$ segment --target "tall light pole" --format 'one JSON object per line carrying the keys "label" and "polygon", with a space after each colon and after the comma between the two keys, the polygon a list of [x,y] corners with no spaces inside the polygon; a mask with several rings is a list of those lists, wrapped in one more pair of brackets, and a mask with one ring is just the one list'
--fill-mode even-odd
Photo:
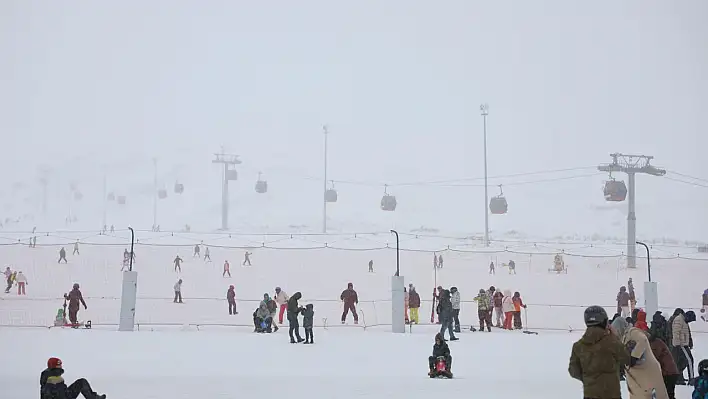
{"label": "tall light pole", "polygon": [[639,241],[636,241],[636,244],[642,245],[646,249],[647,255],[648,278],[649,283],[650,282],[652,281],[651,276],[650,254],[650,250],[647,244],[644,243]]}
{"label": "tall light pole", "polygon": [[157,199],[158,195],[157,162],[157,158],[153,158],[154,174],[154,179],[153,202],[153,230],[156,228],[157,224]]}
{"label": "tall light pole", "polygon": [[484,202],[485,228],[484,245],[488,247],[489,245],[489,220],[488,201],[489,203],[488,194],[488,178],[487,155],[487,119],[489,107],[487,103],[480,105],[480,110],[483,117],[483,136],[484,158],[484,186],[485,200]]}
{"label": "tall light pole", "polygon": [[323,203],[323,227],[322,232],[325,233],[327,232],[327,203],[326,199],[327,185],[327,168],[328,158],[327,160],[328,152],[328,130],[326,125],[323,126],[324,144],[324,176],[322,197]]}
{"label": "tall light pole", "polygon": [[391,233],[395,234],[396,238],[396,272],[395,276],[400,276],[400,252],[399,239],[399,235],[397,231],[395,230],[390,230]]}

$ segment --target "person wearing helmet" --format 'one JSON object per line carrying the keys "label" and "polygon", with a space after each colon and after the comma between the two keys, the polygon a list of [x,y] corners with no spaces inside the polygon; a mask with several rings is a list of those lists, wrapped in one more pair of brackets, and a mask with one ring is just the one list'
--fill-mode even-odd
{"label": "person wearing helmet", "polygon": [[235,289],[234,285],[230,285],[226,296],[229,308],[229,315],[237,315],[238,313],[236,309],[235,290]]}
{"label": "person wearing helmet", "polygon": [[629,363],[625,367],[626,378],[628,390],[636,393],[631,396],[661,399],[668,399],[668,393],[663,378],[660,364],[654,355],[647,336],[642,330],[632,326],[623,318],[617,318],[611,325],[613,331],[622,342],[630,356]]}
{"label": "person wearing helmet", "polygon": [[72,325],[78,325],[78,312],[80,308],[81,303],[86,311],[87,306],[84,300],[78,283],[74,283],[72,289],[68,294],[64,294],[64,298],[67,302],[68,300],[69,319]]}
{"label": "person wearing helmet", "polygon": [[698,376],[695,381],[694,386],[694,390],[692,394],[692,399],[704,399],[708,398],[708,359],[702,359],[698,364]]}
{"label": "person wearing helmet", "polygon": [[584,319],[587,329],[583,335],[572,347],[568,370],[570,376],[582,382],[583,386],[583,397],[597,399],[621,398],[620,377],[620,371],[629,361],[629,355],[625,347],[616,335],[611,332],[608,327],[608,317],[606,311],[601,306],[589,306],[584,313]]}
{"label": "person wearing helmet", "polygon": [[106,399],[106,394],[100,395],[93,391],[92,387],[86,379],[82,378],[67,386],[64,380],[63,375],[64,371],[62,361],[54,357],[47,360],[47,368],[41,373],[40,380],[40,399],[76,399],[81,393],[85,399]]}

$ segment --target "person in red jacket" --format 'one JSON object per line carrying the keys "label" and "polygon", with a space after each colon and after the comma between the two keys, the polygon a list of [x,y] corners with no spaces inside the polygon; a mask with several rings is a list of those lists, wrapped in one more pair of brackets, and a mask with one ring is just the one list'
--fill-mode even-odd
{"label": "person in red jacket", "polygon": [[358,316],[355,305],[358,304],[358,297],[356,292],[353,288],[353,283],[350,282],[347,289],[342,292],[340,298],[344,303],[344,307],[341,319],[341,323],[344,324],[349,311],[351,310],[354,318],[354,323],[358,325]]}
{"label": "person in red jacket", "polygon": [[74,283],[72,290],[68,294],[64,294],[64,298],[69,302],[68,306],[70,323],[73,325],[78,325],[78,313],[81,303],[87,310],[87,306],[84,300],[78,283]]}
{"label": "person in red jacket", "polygon": [[639,309],[637,313],[637,319],[634,325],[634,327],[638,328],[646,332],[650,329],[649,328],[646,321],[646,313],[643,309]]}

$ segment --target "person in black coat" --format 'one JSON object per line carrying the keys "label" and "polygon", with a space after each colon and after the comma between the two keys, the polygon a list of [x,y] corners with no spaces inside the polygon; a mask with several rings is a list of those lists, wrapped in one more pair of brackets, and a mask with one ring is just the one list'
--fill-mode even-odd
{"label": "person in black coat", "polygon": [[82,378],[77,380],[67,387],[64,380],[63,375],[64,371],[62,367],[62,361],[57,358],[50,358],[47,363],[47,368],[41,373],[40,380],[40,399],[76,399],[81,394],[87,399],[105,399],[107,395],[100,395],[93,391],[87,380]]}
{"label": "person in black coat", "polygon": [[443,290],[440,295],[438,304],[437,309],[438,314],[441,325],[440,334],[444,337],[444,333],[446,329],[448,330],[451,342],[459,339],[455,337],[453,330],[453,313],[451,299],[451,295],[449,290]]}
{"label": "person in black coat", "polygon": [[303,316],[303,325],[305,332],[305,344],[314,344],[313,328],[314,316],[313,304],[307,304],[305,308],[302,312]]}
{"label": "person in black coat", "polygon": [[298,301],[302,296],[301,292],[297,292],[289,298],[287,305],[287,317],[289,324],[289,334],[291,343],[296,343],[295,337],[298,343],[305,341],[301,337],[299,333],[299,326],[298,315],[302,312],[303,308],[299,306]]}
{"label": "person in black coat", "polygon": [[433,351],[432,356],[429,357],[429,375],[435,375],[435,364],[438,357],[444,357],[446,364],[446,371],[451,374],[451,369],[452,359],[449,348],[442,334],[438,333],[435,337],[435,343],[433,347]]}

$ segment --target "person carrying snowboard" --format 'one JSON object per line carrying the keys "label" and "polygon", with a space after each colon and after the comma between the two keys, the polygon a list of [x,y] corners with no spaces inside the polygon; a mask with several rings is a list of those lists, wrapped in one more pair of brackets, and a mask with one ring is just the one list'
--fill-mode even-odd
{"label": "person carrying snowboard", "polygon": [[434,377],[438,374],[435,368],[435,364],[438,358],[440,357],[444,358],[446,367],[445,369],[448,379],[452,377],[451,367],[452,363],[452,358],[449,347],[446,342],[443,335],[439,332],[435,337],[435,343],[434,343],[432,356],[429,357],[429,376]]}
{"label": "person carrying snowboard", "polygon": [[66,256],[66,251],[64,247],[62,247],[59,252],[59,258],[58,263],[62,263],[61,262],[63,259],[65,263],[68,263]]}
{"label": "person carrying snowboard", "polygon": [[340,298],[344,303],[344,307],[343,312],[341,318],[341,323],[345,324],[347,316],[350,310],[353,315],[354,320],[354,324],[358,324],[358,315],[356,311],[356,304],[358,304],[358,297],[356,292],[353,288],[353,283],[348,283],[348,288],[341,293]]}
{"label": "person carrying snowboard", "polygon": [[69,317],[70,323],[74,326],[78,326],[78,312],[80,308],[79,304],[83,305],[84,309],[87,310],[87,306],[81,293],[79,284],[74,282],[72,289],[68,294],[64,294],[64,298],[68,303]]}
{"label": "person carrying snowboard", "polygon": [[77,399],[80,393],[86,399],[106,399],[105,393],[100,395],[93,391],[92,387],[86,379],[80,378],[67,387],[63,377],[63,364],[61,360],[53,357],[47,360],[47,368],[40,374],[40,399]]}

